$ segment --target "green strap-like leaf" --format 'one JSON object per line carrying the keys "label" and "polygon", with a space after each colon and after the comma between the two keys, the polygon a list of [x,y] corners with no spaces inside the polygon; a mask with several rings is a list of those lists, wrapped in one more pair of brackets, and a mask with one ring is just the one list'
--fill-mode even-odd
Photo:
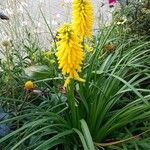
{"label": "green strap-like leaf", "polygon": [[86,143],[85,139],[83,135],[78,129],[74,129],[74,130],[79,136],[83,146],[84,150],[88,150],[88,147]]}
{"label": "green strap-like leaf", "polygon": [[59,144],[62,143],[62,139],[61,138],[67,135],[69,135],[73,133],[75,131],[71,130],[66,130],[68,131],[65,131],[54,136],[48,140],[43,143],[34,150],[48,150],[54,146]]}
{"label": "green strap-like leaf", "polygon": [[52,127],[61,126],[58,124],[52,124],[54,125],[49,125],[39,129],[31,133],[19,141],[15,146],[11,148],[11,150],[15,150],[19,145],[28,139],[32,136],[38,133],[40,134],[42,132],[46,129],[49,128],[49,132],[48,130],[49,134],[52,133],[56,133],[56,131],[52,129]]}
{"label": "green strap-like leaf", "polygon": [[4,141],[13,136],[27,128],[31,127],[32,126],[36,126],[48,120],[46,119],[39,119],[41,120],[34,121],[25,125],[22,127],[16,130],[4,137],[0,139],[0,143],[4,142]]}
{"label": "green strap-like leaf", "polygon": [[80,122],[81,122],[81,128],[85,139],[88,146],[88,150],[95,150],[94,144],[89,130],[87,123],[85,122],[86,121],[82,119]]}

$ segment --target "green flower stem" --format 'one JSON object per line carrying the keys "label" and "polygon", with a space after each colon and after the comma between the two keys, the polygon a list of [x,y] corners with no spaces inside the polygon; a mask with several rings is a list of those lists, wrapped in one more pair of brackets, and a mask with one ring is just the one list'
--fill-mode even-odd
{"label": "green flower stem", "polygon": [[[13,81],[13,76],[11,67],[12,63],[10,59],[11,55],[10,54],[10,49],[9,51],[10,47],[8,46],[6,46],[5,49],[6,59],[7,67],[8,81],[8,88],[7,86],[9,92],[9,88],[11,90],[11,94],[13,99],[14,111],[16,113],[16,117],[18,112],[17,110],[16,101],[14,97],[15,97],[14,94],[15,96],[14,91],[15,93],[14,88],[14,81],[13,83],[14,79]],[[19,129],[18,120],[17,122],[17,126]]]}
{"label": "green flower stem", "polygon": [[75,103],[74,90],[74,84],[73,80],[71,80],[69,86],[68,84],[67,91],[68,91],[67,94],[68,105],[69,105],[71,113],[71,122],[73,127],[77,127],[78,123],[77,120],[77,116]]}

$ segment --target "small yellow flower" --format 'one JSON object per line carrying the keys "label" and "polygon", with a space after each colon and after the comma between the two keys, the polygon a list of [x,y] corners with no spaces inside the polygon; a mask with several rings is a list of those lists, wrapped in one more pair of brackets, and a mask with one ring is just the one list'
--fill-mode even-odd
{"label": "small yellow flower", "polygon": [[84,47],[88,52],[92,52],[93,51],[93,47],[85,43],[84,42]]}
{"label": "small yellow flower", "polygon": [[55,52],[51,52],[50,50],[48,51],[43,52],[43,54],[45,57],[49,57],[53,55],[54,53]]}
{"label": "small yellow flower", "polygon": [[51,63],[49,64],[54,64],[56,62],[54,61],[56,60],[52,59],[48,61]]}
{"label": "small yellow flower", "polygon": [[30,90],[34,89],[34,85],[32,81],[27,81],[24,86],[26,90]]}
{"label": "small yellow flower", "polygon": [[127,18],[124,16],[115,23],[118,25],[122,25],[127,22]]}
{"label": "small yellow flower", "polygon": [[93,17],[93,8],[91,0],[73,0],[72,7],[72,22],[74,31],[78,32],[77,33],[81,38],[86,37],[90,37],[92,33]]}
{"label": "small yellow flower", "polygon": [[60,39],[57,43],[57,50],[56,55],[58,60],[59,68],[60,69],[62,69],[62,74],[64,75],[68,75],[68,79],[67,77],[65,84],[65,88],[67,86],[71,78],[76,79],[76,80],[84,82],[84,79],[80,78],[78,74],[81,70],[81,66],[83,63],[83,58],[84,56],[80,40],[76,34],[74,32],[71,25],[69,24],[65,24],[59,29],[58,34],[59,32],[58,38]]}

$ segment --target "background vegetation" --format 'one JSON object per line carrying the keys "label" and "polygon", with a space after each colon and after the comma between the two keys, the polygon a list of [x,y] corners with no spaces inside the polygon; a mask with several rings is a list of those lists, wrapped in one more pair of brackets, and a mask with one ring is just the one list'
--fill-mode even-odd
{"label": "background vegetation", "polygon": [[[72,81],[68,90],[63,86],[64,82],[64,78],[59,70],[55,54],[56,49],[55,40],[57,40],[46,20],[42,11],[41,12],[46,25],[53,40],[49,48],[45,49],[45,46],[40,43],[39,36],[35,34],[28,27],[23,30],[15,30],[15,28],[9,28],[9,23],[3,27],[3,31],[8,32],[12,38],[6,38],[1,41],[1,51],[4,57],[1,61],[0,67],[0,149],[7,150],[14,150],[18,149],[33,150],[63,149],[67,150],[78,149],[92,150],[96,149],[117,150],[150,150],[150,59],[149,22],[150,14],[149,1],[143,1],[141,2],[130,3],[127,5],[122,5],[121,9],[115,11],[111,25],[102,27],[97,30],[93,36],[91,46],[92,44],[93,52],[85,51],[85,58],[82,70],[82,75],[86,81],[85,83],[80,83],[76,81]],[[25,82],[30,80],[34,83],[34,87],[31,91],[24,88]]]}

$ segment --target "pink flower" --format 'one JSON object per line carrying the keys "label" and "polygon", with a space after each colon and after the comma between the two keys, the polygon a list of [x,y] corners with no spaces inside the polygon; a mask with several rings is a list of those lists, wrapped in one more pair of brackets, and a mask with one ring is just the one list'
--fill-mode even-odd
{"label": "pink flower", "polygon": [[109,4],[109,6],[113,6],[117,1],[118,0],[108,0]]}

